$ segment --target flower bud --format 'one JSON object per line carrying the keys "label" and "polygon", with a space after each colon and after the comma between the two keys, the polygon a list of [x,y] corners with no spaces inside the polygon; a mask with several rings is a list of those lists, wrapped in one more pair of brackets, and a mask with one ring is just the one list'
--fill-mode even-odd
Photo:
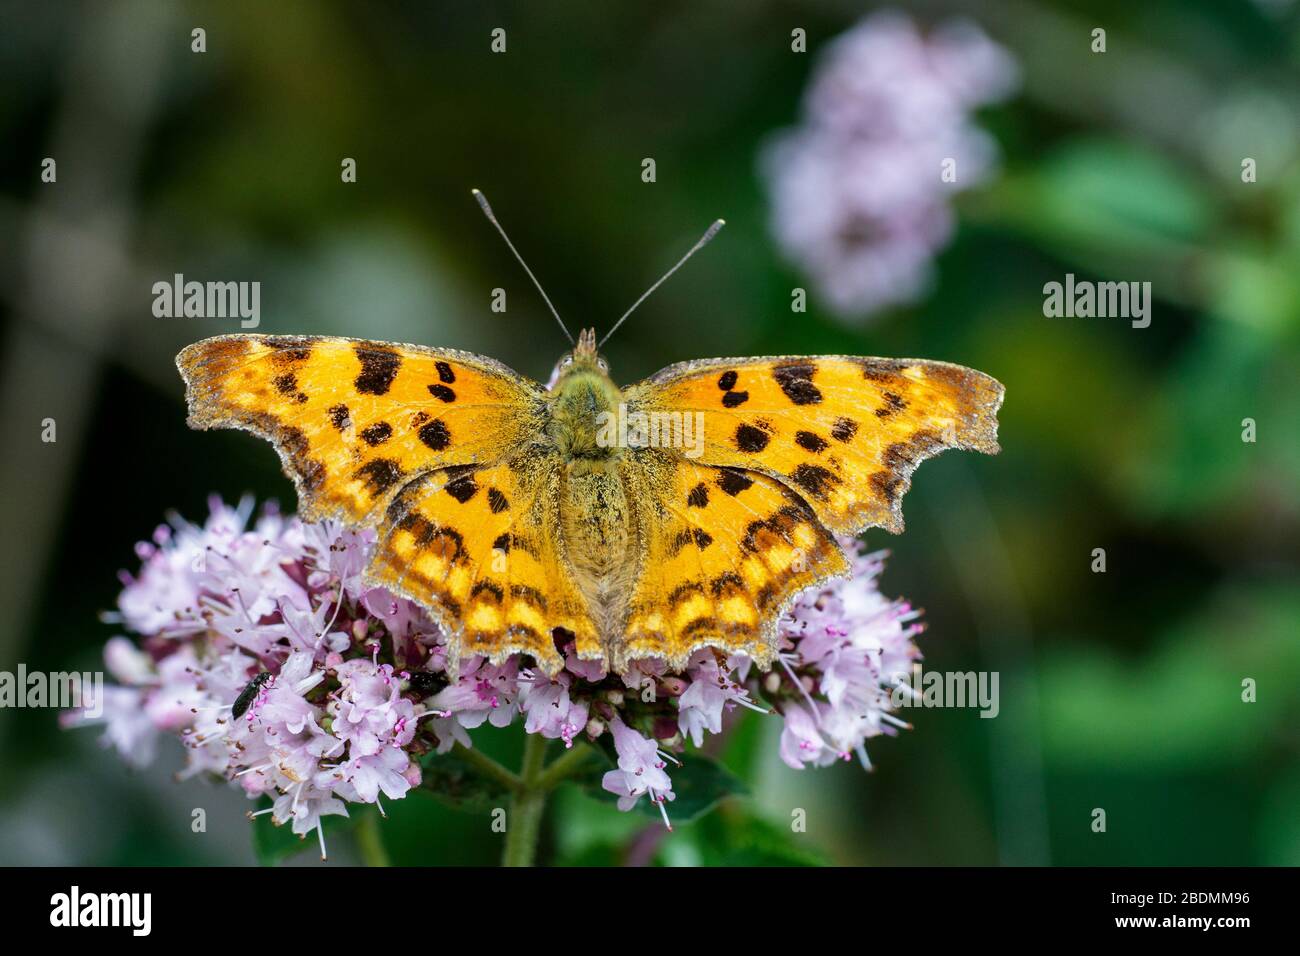
{"label": "flower bud", "polygon": [[689,685],[686,681],[679,677],[671,676],[663,677],[659,682],[659,686],[663,695],[671,697],[679,697],[686,691]]}
{"label": "flower bud", "polygon": [[653,729],[653,736],[662,748],[670,749],[680,746],[683,741],[675,719],[670,717],[656,719]]}

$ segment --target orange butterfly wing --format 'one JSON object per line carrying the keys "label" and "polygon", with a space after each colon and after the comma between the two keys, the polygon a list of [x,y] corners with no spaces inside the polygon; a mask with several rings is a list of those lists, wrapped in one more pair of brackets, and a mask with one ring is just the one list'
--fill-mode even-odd
{"label": "orange butterfly wing", "polygon": [[615,648],[615,662],[656,655],[679,668],[696,649],[706,646],[742,652],[768,667],[778,650],[777,623],[786,605],[803,589],[848,571],[848,562],[832,533],[855,534],[872,525],[902,531],[901,499],[919,462],[949,447],[996,453],[996,413],[1003,398],[1003,386],[985,374],[940,362],[840,357],[778,357],[710,360],[675,365],[624,391],[630,411],[699,417],[703,439],[696,458],[687,457],[685,449],[643,450],[638,454],[651,492],[641,510],[645,557],[630,596],[623,646]]}
{"label": "orange butterfly wing", "polygon": [[279,452],[286,475],[296,483],[303,517],[312,521],[334,516],[353,524],[369,524],[403,484],[424,473],[440,467],[494,462],[537,430],[543,389],[490,359],[462,352],[333,337],[230,335],[207,339],[183,349],[176,362],[187,387],[191,428],[234,427],[270,440]]}
{"label": "orange butterfly wing", "polygon": [[749,655],[763,668],[770,664],[777,647],[775,629],[783,608],[803,589],[848,570],[848,564],[836,540],[799,496],[776,480],[758,472],[697,464],[682,456],[643,451],[640,456],[661,494],[638,506],[645,556],[630,596],[622,635],[610,647],[611,665],[621,672],[631,660],[658,656],[679,670],[696,650],[708,646]]}
{"label": "orange butterfly wing", "polygon": [[368,572],[370,581],[417,601],[434,605],[437,618],[451,637],[449,646],[452,669],[461,656],[480,653],[498,663],[516,652],[529,653],[547,673],[555,673],[563,664],[552,637],[552,628],[565,628],[574,634],[580,646],[596,645],[597,635],[585,599],[579,593],[555,532],[561,523],[557,510],[562,467],[559,457],[532,446],[493,466],[441,470],[412,481],[390,502],[379,548]]}
{"label": "orange butterfly wing", "polygon": [[712,359],[674,365],[626,391],[629,405],[648,411],[698,412],[703,415],[705,442],[699,463],[750,469],[777,479],[806,500],[830,531],[853,535],[875,525],[896,533],[903,531],[901,500],[916,466],[923,460],[951,447],[997,454],[996,415],[1005,393],[1002,385],[988,375],[958,365],[924,360],[844,357],[783,357]]}
{"label": "orange butterfly wing", "polygon": [[188,387],[189,423],[193,428],[234,427],[271,440],[298,491],[300,513],[307,521],[337,518],[352,526],[376,526],[380,538],[367,578],[430,608],[449,633],[452,662],[463,653],[483,653],[497,660],[525,650],[551,671],[561,663],[550,636],[551,626],[564,626],[586,638],[593,626],[567,567],[555,552],[553,499],[539,493],[558,478],[558,461],[536,457],[530,446],[544,423],[543,388],[490,359],[458,351],[329,337],[230,335],[205,340],[183,349],[176,362]]}

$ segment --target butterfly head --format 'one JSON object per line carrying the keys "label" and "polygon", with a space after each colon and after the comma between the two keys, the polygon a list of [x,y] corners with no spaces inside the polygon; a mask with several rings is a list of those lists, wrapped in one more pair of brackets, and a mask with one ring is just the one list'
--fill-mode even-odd
{"label": "butterfly head", "polygon": [[621,400],[620,390],[611,380],[606,360],[598,354],[594,330],[588,329],[581,333],[573,350],[560,358],[548,383],[550,416],[546,431],[565,458],[588,461],[607,461],[617,456],[618,448],[601,439],[603,425],[615,414]]}
{"label": "butterfly head", "polygon": [[583,329],[580,334],[573,350],[563,355],[555,366],[548,382],[548,388],[553,392],[559,391],[563,383],[604,379],[612,388],[612,383],[609,379],[609,367],[607,361],[598,353],[594,329]]}

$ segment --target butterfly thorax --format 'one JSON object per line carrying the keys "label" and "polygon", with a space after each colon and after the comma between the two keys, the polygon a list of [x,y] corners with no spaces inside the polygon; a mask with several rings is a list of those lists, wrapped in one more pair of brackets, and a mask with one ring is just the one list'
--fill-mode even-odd
{"label": "butterfly thorax", "polygon": [[591,362],[575,361],[561,370],[548,396],[549,417],[546,432],[565,461],[605,462],[617,457],[621,450],[616,444],[601,440],[601,428],[617,411],[622,393],[603,370]]}

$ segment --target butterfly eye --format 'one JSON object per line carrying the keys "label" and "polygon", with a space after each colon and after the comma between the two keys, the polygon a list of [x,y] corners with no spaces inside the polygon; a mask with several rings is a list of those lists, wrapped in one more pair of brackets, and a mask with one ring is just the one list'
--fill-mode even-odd
{"label": "butterfly eye", "polygon": [[566,355],[559,361],[559,368],[563,369],[568,367],[572,365],[573,360],[570,355]]}
{"label": "butterfly eye", "polygon": [[598,357],[596,363],[597,367],[601,372],[606,373],[610,370],[607,361],[603,358]]}

